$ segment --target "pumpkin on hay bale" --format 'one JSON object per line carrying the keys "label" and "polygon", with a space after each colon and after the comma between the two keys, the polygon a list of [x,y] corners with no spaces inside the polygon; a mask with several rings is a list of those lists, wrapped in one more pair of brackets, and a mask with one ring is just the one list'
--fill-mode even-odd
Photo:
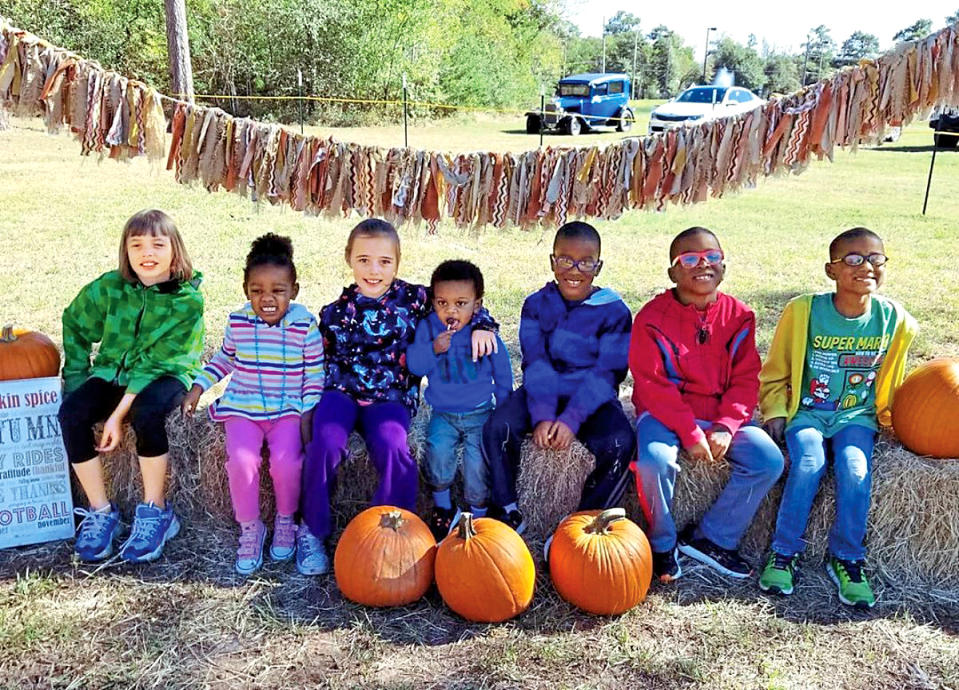
{"label": "pumpkin on hay bale", "polygon": [[19,329],[14,329],[12,325],[4,325],[0,331],[0,381],[58,376],[60,367],[60,355],[58,349],[51,339],[42,333]]}
{"label": "pumpkin on hay bale", "polygon": [[348,525],[339,538],[334,555],[334,572],[337,584],[342,594],[351,601],[372,607],[388,607],[405,605],[418,600],[425,594],[433,580],[436,543],[427,525],[414,513],[391,506],[374,506],[360,513]]}
{"label": "pumpkin on hay bale", "polygon": [[437,587],[445,603],[455,612],[470,621],[494,623],[511,619],[527,609],[532,600],[535,581],[535,567],[530,552],[522,538],[506,524],[491,518],[474,519],[472,513],[462,513],[455,528],[439,545],[436,558],[435,573]]}
{"label": "pumpkin on hay bale", "polygon": [[959,358],[937,358],[923,364],[912,371],[895,393],[892,409],[892,422],[897,435],[904,445],[915,453],[936,458],[959,458]]}

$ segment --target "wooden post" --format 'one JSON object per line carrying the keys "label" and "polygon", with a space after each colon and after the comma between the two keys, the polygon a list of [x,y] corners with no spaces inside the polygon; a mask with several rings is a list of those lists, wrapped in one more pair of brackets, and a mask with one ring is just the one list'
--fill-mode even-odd
{"label": "wooden post", "polygon": [[193,79],[187,25],[185,4],[184,0],[164,0],[169,61],[172,85],[173,90],[179,97],[192,103],[194,99]]}

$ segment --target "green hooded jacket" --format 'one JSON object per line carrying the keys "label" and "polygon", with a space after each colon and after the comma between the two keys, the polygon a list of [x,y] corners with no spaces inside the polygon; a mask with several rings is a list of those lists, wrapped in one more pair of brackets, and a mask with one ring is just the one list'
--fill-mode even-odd
{"label": "green hooded jacket", "polygon": [[[198,371],[204,343],[203,298],[198,290],[203,275],[195,271],[190,281],[172,280],[147,287],[138,282],[127,282],[117,270],[102,275],[84,287],[65,310],[62,316],[64,360],[64,392],[72,392],[92,376],[125,386],[127,393],[137,394],[153,381],[164,376],[176,377],[188,389]],[[92,364],[93,343],[100,343]]]}

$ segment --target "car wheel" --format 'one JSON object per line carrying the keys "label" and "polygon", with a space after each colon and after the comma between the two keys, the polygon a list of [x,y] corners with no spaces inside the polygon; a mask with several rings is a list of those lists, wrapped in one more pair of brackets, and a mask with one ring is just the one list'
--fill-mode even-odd
{"label": "car wheel", "polygon": [[531,114],[526,117],[526,134],[538,134],[542,127],[542,122],[540,116]]}
{"label": "car wheel", "polygon": [[578,136],[582,131],[582,121],[577,116],[571,116],[566,119],[564,128],[566,133],[572,136]]}
{"label": "car wheel", "polygon": [[633,113],[629,108],[625,108],[620,111],[619,118],[620,118],[617,123],[616,130],[620,132],[626,132],[630,130],[635,122],[635,118]]}

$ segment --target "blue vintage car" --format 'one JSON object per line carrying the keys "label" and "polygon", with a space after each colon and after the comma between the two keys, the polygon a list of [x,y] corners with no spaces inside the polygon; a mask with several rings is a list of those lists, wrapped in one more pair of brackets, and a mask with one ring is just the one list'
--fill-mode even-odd
{"label": "blue vintage car", "polygon": [[554,97],[545,104],[545,113],[537,109],[526,112],[526,133],[538,133],[543,129],[556,129],[575,136],[581,132],[599,126],[613,126],[619,131],[629,131],[635,120],[634,115],[628,105],[630,90],[630,78],[624,73],[586,73],[567,76],[559,81]]}

